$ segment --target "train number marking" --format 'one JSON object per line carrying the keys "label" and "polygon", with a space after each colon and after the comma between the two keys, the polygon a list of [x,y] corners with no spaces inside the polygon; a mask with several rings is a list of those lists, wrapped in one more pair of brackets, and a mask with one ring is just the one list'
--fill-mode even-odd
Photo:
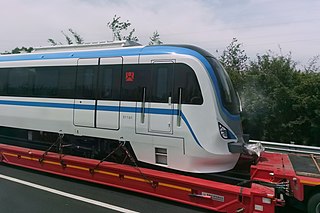
{"label": "train number marking", "polygon": [[123,119],[132,120],[133,118],[133,116],[131,115],[123,115],[122,119],[123,117]]}

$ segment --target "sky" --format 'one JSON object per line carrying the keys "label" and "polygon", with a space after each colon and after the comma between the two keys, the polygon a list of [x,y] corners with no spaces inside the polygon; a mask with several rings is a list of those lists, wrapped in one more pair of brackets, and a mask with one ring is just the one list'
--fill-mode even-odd
{"label": "sky", "polygon": [[205,49],[217,56],[221,55],[222,51],[229,45],[233,38],[237,38],[251,60],[255,59],[257,54],[261,55],[270,50],[277,54],[287,55],[291,52],[293,59],[301,65],[307,64],[309,59],[320,54],[320,0],[190,0],[49,0],[0,0],[0,52],[9,51],[20,46],[33,47],[50,45],[47,41],[50,37],[59,42],[65,42],[62,30],[66,32],[71,28],[83,37],[85,42],[106,41],[112,40],[112,31],[107,27],[107,23],[116,15],[121,17],[123,21],[129,20],[136,31],[135,35],[139,38],[139,42],[144,45],[148,43],[154,31],[158,30],[161,40],[166,44],[192,44]]}

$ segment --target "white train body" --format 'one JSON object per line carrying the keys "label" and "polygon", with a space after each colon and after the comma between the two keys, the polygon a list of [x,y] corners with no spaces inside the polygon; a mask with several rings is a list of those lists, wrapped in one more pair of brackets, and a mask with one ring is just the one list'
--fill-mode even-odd
{"label": "white train body", "polygon": [[[205,173],[226,171],[233,168],[239,157],[238,151],[232,151],[232,145],[241,146],[242,138],[240,119],[238,109],[238,101],[226,73],[219,66],[214,58],[198,48],[186,46],[167,46],[148,46],[77,50],[69,50],[61,51],[0,56],[0,128],[7,128],[20,129],[44,132],[62,132],[66,135],[72,135],[83,137],[102,138],[129,142],[136,157],[139,161],[188,172]],[[220,69],[220,77],[215,69]]]}

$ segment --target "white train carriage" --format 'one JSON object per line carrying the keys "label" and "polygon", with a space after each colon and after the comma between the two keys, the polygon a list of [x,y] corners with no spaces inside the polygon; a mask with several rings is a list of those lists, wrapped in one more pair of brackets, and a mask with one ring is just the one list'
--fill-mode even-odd
{"label": "white train carriage", "polygon": [[86,147],[94,153],[102,155],[111,151],[107,144],[111,141],[126,141],[138,161],[183,171],[201,173],[221,172],[232,169],[238,160],[242,147],[242,137],[239,107],[239,102],[228,75],[220,64],[212,55],[197,47],[177,45],[145,46],[130,46],[128,42],[119,42],[121,47],[115,47],[114,43],[106,45],[85,45],[44,49],[29,54],[7,55],[0,56],[0,133],[3,144],[13,137],[17,137],[31,147],[41,141],[53,142],[55,133],[63,133],[69,142],[81,147]]}

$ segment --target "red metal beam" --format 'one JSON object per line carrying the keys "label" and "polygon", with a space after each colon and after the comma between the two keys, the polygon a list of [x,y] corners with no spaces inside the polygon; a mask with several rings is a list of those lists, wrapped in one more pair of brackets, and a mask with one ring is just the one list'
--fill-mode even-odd
{"label": "red metal beam", "polygon": [[290,187],[295,198],[301,201],[304,199],[304,187],[300,179],[296,174],[289,158],[288,154],[278,153],[272,153],[264,152],[261,156],[258,163],[251,167],[251,179],[253,180],[260,181],[277,184],[285,181],[289,181]]}
{"label": "red metal beam", "polygon": [[49,153],[43,158],[43,151],[36,150],[0,144],[0,161],[10,164],[73,178],[101,184],[145,194],[150,195],[183,203],[220,212],[266,212],[270,213],[274,212],[277,201],[274,190],[275,189],[256,184],[252,184],[251,188],[247,188],[208,180],[159,171],[143,168],[139,168],[107,162],[101,163],[98,168],[95,168],[100,161],[96,160],[70,156],[61,156],[56,153]]}

